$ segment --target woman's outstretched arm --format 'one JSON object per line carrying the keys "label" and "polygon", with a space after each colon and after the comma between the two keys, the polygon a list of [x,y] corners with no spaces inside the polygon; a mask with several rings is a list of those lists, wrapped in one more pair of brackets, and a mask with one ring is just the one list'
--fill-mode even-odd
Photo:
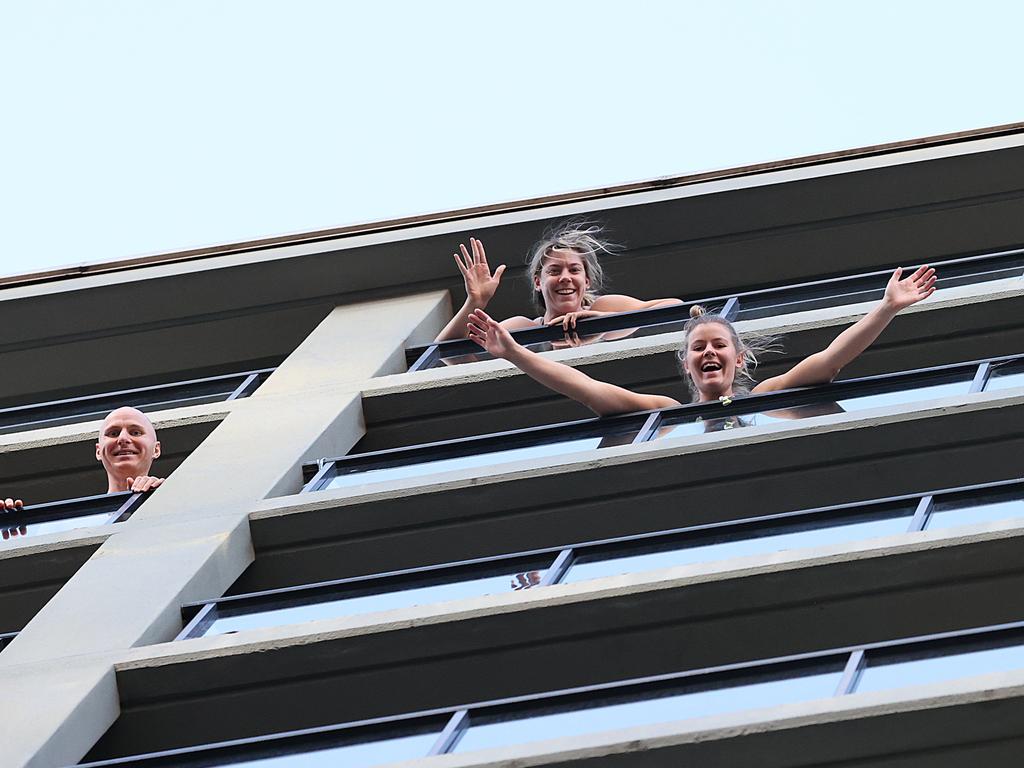
{"label": "woman's outstretched arm", "polygon": [[508,360],[543,385],[583,404],[599,416],[603,416],[662,408],[679,405],[678,401],[664,396],[636,393],[621,387],[593,379],[579,370],[536,354],[515,342],[508,330],[478,309],[470,315],[468,323],[468,337],[494,356]]}
{"label": "woman's outstretched arm", "polygon": [[471,254],[464,244],[460,244],[461,254],[454,254],[454,259],[463,277],[467,296],[466,301],[436,338],[436,342],[463,338],[469,316],[474,310],[486,308],[498,288],[502,274],[505,270],[505,265],[500,265],[491,274],[482,242],[471,237]]}
{"label": "woman's outstretched arm", "polygon": [[909,277],[901,279],[903,268],[897,268],[889,280],[884,297],[878,305],[853,325],[845,330],[824,350],[809,356],[782,375],[765,380],[753,388],[752,392],[765,392],[831,382],[845,366],[851,362],[873,343],[895,316],[901,310],[928,297],[934,292],[936,279],[935,270],[923,265]]}

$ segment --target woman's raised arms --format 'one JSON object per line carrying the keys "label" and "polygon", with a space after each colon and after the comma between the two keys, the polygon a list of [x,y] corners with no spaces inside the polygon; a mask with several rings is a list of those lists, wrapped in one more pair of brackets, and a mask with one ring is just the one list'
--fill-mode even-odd
{"label": "woman's raised arms", "polygon": [[493,356],[510,361],[525,373],[547,387],[581,403],[600,416],[656,409],[679,405],[678,401],[665,396],[636,393],[618,386],[595,380],[578,370],[531,352],[514,341],[508,330],[478,309],[470,315],[468,323],[468,336]]}
{"label": "woman's raised arms", "polygon": [[930,296],[935,291],[936,271],[928,266],[922,266],[908,277],[902,279],[902,268],[897,268],[889,280],[882,301],[866,315],[853,325],[845,330],[824,350],[809,356],[785,373],[761,382],[751,390],[755,393],[828,383],[832,381],[845,366],[851,362],[874,342],[899,311]]}

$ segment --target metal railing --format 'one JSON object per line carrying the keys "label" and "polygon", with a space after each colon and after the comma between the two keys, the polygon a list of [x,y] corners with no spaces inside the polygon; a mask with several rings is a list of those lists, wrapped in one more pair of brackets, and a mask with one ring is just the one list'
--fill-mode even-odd
{"label": "metal railing", "polygon": [[[740,321],[876,300],[882,297],[892,268],[861,274],[695,299],[683,299],[683,305],[620,313],[603,317],[580,320],[577,325],[578,335],[583,338],[616,332],[632,331],[629,335],[634,337],[678,331],[689,317],[689,306],[695,304],[717,309],[725,319]],[[934,262],[930,264],[940,272],[936,287],[945,288],[1006,278],[1024,278],[1024,249],[1016,249]],[[407,349],[406,356],[410,372],[453,363],[464,356],[468,362],[491,357],[470,339],[456,339]],[[560,326],[518,329],[511,334],[518,343],[542,351],[566,340]]]}
{"label": "metal railing", "polygon": [[38,535],[92,525],[107,525],[127,520],[141,505],[149,494],[124,491],[30,505],[18,510],[0,513],[0,530],[3,540],[11,540],[21,536]]}
{"label": "metal railing", "polygon": [[[406,714],[87,763],[79,768],[115,766],[214,766],[257,760],[289,759],[298,753],[311,753],[311,761],[323,760],[327,751],[335,751],[337,759],[358,759],[361,765],[450,753],[602,731],[632,725],[672,722],[703,716],[847,696],[867,690],[887,690],[1024,667],[1024,620],[1010,623],[851,646],[500,699],[474,702]],[[600,723],[602,711],[612,714],[612,725]]]}
{"label": "metal railing", "polygon": [[202,378],[52,401],[22,405],[0,409],[0,434],[29,430],[102,418],[112,410],[126,405],[147,410],[165,409],[212,402],[228,401],[250,396],[276,368],[264,368],[239,373]]}
{"label": "metal railing", "polygon": [[[433,463],[454,459],[470,459],[477,465],[486,464],[488,454],[494,457],[492,464],[516,459],[516,453],[559,444],[572,447],[575,441],[597,441],[597,447],[652,441],[673,433],[682,434],[686,426],[692,434],[749,425],[751,420],[741,418],[753,414],[768,418],[774,413],[784,413],[787,420],[822,415],[823,410],[813,406],[830,406],[824,411],[841,412],[843,407],[832,408],[835,404],[894,393],[918,391],[935,396],[933,388],[948,384],[958,393],[967,394],[985,389],[991,376],[1024,371],[1024,355],[1013,355],[840,381],[818,386],[727,398],[719,402],[694,403],[647,412],[612,417],[596,418],[324,459],[303,465],[305,485],[303,492],[317,491],[348,480],[374,482],[374,471],[400,469],[421,465],[426,469]],[[360,473],[368,473],[364,481]]]}
{"label": "metal railing", "polygon": [[[328,616],[342,616],[490,594],[495,587],[506,593],[561,583],[752,554],[912,532],[926,530],[937,507],[944,516],[952,504],[968,510],[1010,500],[1015,508],[999,507],[995,513],[998,518],[1024,516],[1024,478],[782,513],[757,516],[599,540],[585,541],[499,555],[223,597],[187,604],[181,609],[185,625],[177,640],[253,627],[274,626]],[[606,566],[621,560],[627,567]],[[305,606],[314,606],[314,610],[301,615]],[[744,551],[726,552],[737,545]]]}

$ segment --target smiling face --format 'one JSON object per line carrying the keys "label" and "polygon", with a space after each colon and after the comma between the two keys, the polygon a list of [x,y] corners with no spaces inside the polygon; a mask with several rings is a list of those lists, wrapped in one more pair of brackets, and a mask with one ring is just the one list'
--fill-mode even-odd
{"label": "smiling face", "polygon": [[737,348],[730,329],[720,322],[708,322],[696,326],[688,334],[684,362],[685,373],[690,376],[699,395],[699,401],[703,402],[717,399],[722,396],[731,396],[737,368],[742,368],[745,363],[744,355]]}
{"label": "smiling face", "polygon": [[576,312],[583,308],[584,297],[590,285],[583,259],[579,252],[568,249],[551,249],[543,259],[539,273],[534,275],[534,287],[542,296],[545,308],[545,318],[550,319],[571,312]]}
{"label": "smiling face", "polygon": [[127,407],[117,409],[109,414],[103,423],[96,446],[96,459],[102,463],[108,475],[109,490],[125,490],[124,478],[144,476],[149,474],[153,460],[160,456],[160,445],[153,425],[145,415],[136,409]]}

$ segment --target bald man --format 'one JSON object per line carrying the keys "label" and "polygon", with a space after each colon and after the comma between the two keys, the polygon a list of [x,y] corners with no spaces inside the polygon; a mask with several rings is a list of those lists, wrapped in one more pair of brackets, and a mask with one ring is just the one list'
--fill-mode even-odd
{"label": "bald man", "polygon": [[106,472],[108,481],[107,493],[123,491],[145,492],[153,490],[163,484],[164,478],[150,476],[152,462],[160,456],[161,447],[154,426],[147,416],[136,408],[122,407],[111,412],[105,419],[100,430],[96,447],[96,457],[102,464]]}
{"label": "bald man", "polygon": [[[105,419],[100,430],[96,446],[96,457],[102,464],[106,472],[108,484],[107,493],[126,491],[141,492],[152,491],[164,482],[164,478],[149,475],[154,460],[159,457],[161,448],[154,427],[148,417],[136,408],[122,407],[111,412]],[[0,514],[20,511],[24,506],[21,499],[0,498]],[[0,536],[3,540],[26,534],[27,526],[0,526]]]}

